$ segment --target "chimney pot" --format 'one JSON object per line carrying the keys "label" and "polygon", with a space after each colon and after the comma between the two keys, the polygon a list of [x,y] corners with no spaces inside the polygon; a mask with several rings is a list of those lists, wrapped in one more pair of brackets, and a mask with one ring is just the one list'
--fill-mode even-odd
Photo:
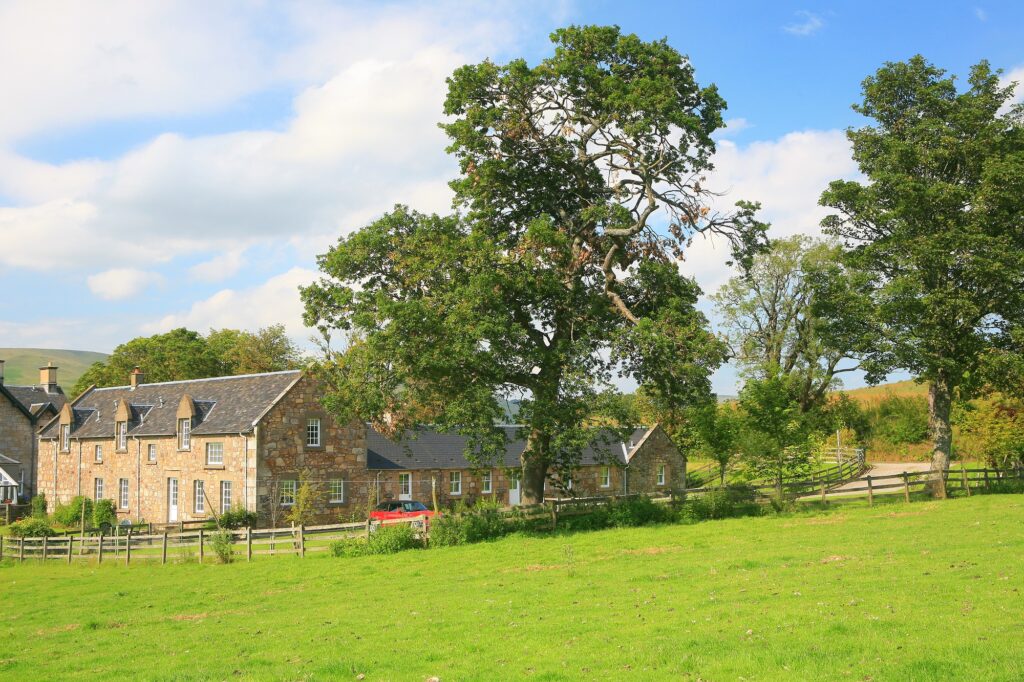
{"label": "chimney pot", "polygon": [[57,377],[57,373],[58,367],[54,366],[51,360],[46,366],[40,367],[40,384],[48,394],[56,392],[58,388]]}
{"label": "chimney pot", "polygon": [[130,385],[133,390],[145,382],[145,374],[137,365],[130,374]]}

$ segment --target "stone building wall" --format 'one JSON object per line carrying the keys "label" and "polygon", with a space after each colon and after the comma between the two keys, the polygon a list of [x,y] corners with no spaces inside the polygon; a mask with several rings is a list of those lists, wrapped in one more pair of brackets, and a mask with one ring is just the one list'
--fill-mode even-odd
{"label": "stone building wall", "polygon": [[20,465],[20,469],[9,464],[6,469],[17,481],[20,477],[20,473],[24,472],[24,487],[22,491],[23,495],[32,496],[33,492],[35,441],[34,426],[30,419],[4,396],[0,396],[0,453],[18,461]]}
{"label": "stone building wall", "polygon": [[[172,521],[169,505],[170,479],[176,479],[178,488],[177,521],[207,520],[221,511],[221,481],[230,481],[230,506],[246,506],[246,480],[255,478],[255,445],[253,439],[234,434],[219,435],[192,435],[189,450],[178,450],[176,436],[165,436],[129,438],[127,450],[117,451],[115,438],[72,439],[70,452],[60,452],[56,440],[40,440],[41,455],[38,469],[39,489],[46,494],[51,512],[58,503],[66,503],[77,494],[95,499],[96,479],[103,479],[103,498],[114,500],[119,519],[165,523]],[[207,465],[207,443],[220,443],[223,450],[223,465]],[[196,480],[203,481],[204,501],[202,511],[196,511]],[[120,479],[128,479],[128,506],[120,506]],[[149,460],[150,444],[156,446],[156,461]],[[96,461],[96,445],[102,446],[102,461]],[[249,441],[249,461],[247,470],[245,454],[246,441]],[[55,463],[57,478],[54,485]]]}
{"label": "stone building wall", "polygon": [[[630,461],[628,469],[628,492],[649,494],[666,493],[682,488],[685,480],[686,460],[664,430],[658,426],[639,447]],[[657,485],[657,473],[659,465],[665,465],[665,485]]]}
{"label": "stone building wall", "polygon": [[[365,509],[367,481],[366,458],[366,429],[361,423],[340,424],[320,405],[318,383],[313,377],[304,376],[288,392],[260,421],[257,427],[258,471],[253,509],[258,512],[261,525],[285,525],[284,517],[289,508],[279,504],[281,481],[301,481],[304,477],[319,488],[321,501],[315,515],[314,523],[335,523]],[[321,432],[321,446],[306,446],[306,429],[309,418],[320,418]],[[330,503],[328,495],[328,486],[333,479],[345,481],[345,499],[343,503]]]}

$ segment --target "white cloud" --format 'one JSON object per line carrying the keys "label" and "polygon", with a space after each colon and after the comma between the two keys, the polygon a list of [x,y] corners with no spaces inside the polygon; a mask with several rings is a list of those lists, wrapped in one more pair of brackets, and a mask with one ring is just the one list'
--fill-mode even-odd
{"label": "white cloud", "polygon": [[715,132],[715,138],[720,139],[734,136],[745,130],[751,128],[752,124],[746,118],[740,117],[727,119],[724,122],[724,127]]}
{"label": "white cloud", "polygon": [[1018,102],[1024,102],[1024,65],[1019,65],[1003,74],[1000,80],[1001,87],[1007,87],[1012,83],[1016,83],[1014,94],[1013,101]]}
{"label": "white cloud", "polygon": [[988,16],[987,11],[983,8],[979,7],[975,7],[974,10],[975,17],[981,22],[985,22],[988,20]]}
{"label": "white cloud", "polygon": [[793,35],[802,36],[808,36],[812,35],[821,29],[824,25],[824,20],[818,15],[809,11],[801,10],[794,13],[799,22],[784,26],[783,30]]}
{"label": "white cloud", "polygon": [[196,302],[186,311],[168,315],[156,321],[143,325],[143,332],[148,334],[161,333],[181,326],[203,331],[213,328],[232,328],[253,330],[274,324],[284,324],[289,335],[298,340],[307,337],[312,331],[302,324],[303,307],[299,295],[298,288],[312,283],[319,274],[312,270],[296,267],[274,277],[262,284],[248,289],[224,289],[204,300]]}
{"label": "white cloud", "polygon": [[233,250],[219,255],[209,260],[193,266],[189,269],[189,274],[195,279],[206,282],[219,282],[236,275],[245,263],[244,251],[240,250]]}
{"label": "white cloud", "polygon": [[87,284],[92,293],[105,300],[122,300],[136,296],[148,288],[154,286],[162,285],[165,280],[160,274],[133,268],[115,268],[87,277]]}
{"label": "white cloud", "polygon": [[[761,219],[771,223],[770,237],[783,237],[799,233],[821,235],[819,223],[829,210],[817,205],[820,194],[833,179],[856,177],[858,172],[844,133],[838,130],[822,131],[809,130],[787,134],[775,140],[758,141],[743,146],[728,140],[719,141],[715,162],[716,167],[707,184],[714,189],[725,193],[719,202],[721,210],[725,210],[740,199],[762,203]],[[731,255],[724,239],[698,237],[687,251],[682,270],[696,278],[706,292],[713,292],[734,273],[725,263]]]}

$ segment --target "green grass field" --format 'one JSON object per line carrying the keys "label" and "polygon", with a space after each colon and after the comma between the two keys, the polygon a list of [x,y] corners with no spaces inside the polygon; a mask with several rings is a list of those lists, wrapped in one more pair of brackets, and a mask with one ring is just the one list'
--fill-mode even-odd
{"label": "green grass field", "polygon": [[630,679],[737,680],[1021,680],[1024,676],[1024,496],[992,495],[937,502],[887,502],[870,509],[858,503],[823,512],[539,537],[514,536],[488,544],[352,559],[328,557],[279,558],[229,565],[4,565],[0,570],[0,597],[6,606],[0,642],[0,673],[12,679],[356,679],[361,673],[368,680]]}
{"label": "green grass field", "polygon": [[59,367],[58,380],[67,393],[78,379],[92,363],[105,360],[108,356],[103,353],[87,351],[23,348],[0,348],[0,360],[5,360],[5,383],[13,385],[33,385],[39,382],[39,367],[51,362]]}

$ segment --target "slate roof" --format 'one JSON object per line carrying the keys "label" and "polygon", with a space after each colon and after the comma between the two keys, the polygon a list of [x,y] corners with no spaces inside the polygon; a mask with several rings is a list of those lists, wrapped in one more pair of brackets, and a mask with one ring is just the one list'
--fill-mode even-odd
{"label": "slate roof", "polygon": [[[128,436],[171,436],[176,434],[176,416],[179,403],[184,395],[190,395],[196,408],[196,415],[191,432],[196,435],[233,434],[250,431],[255,423],[301,376],[300,369],[278,372],[148,384],[142,384],[133,390],[130,386],[98,388],[86,392],[73,403],[74,423],[71,434],[73,438],[111,438],[115,432],[114,420],[120,401],[127,401],[131,411]],[[42,431],[41,438],[57,438],[59,419],[53,419]]]}
{"label": "slate roof", "polygon": [[[367,469],[374,470],[469,469],[474,467],[465,457],[466,438],[456,433],[444,432],[423,428],[404,433],[400,439],[392,441],[368,426],[367,437]],[[605,464],[610,459],[621,464],[627,464],[634,451],[654,428],[648,427],[636,427],[630,437],[629,442],[622,442],[608,430],[599,431],[590,445],[581,454],[580,466]],[[506,436],[506,448],[499,466],[518,467],[526,444],[525,439],[519,438],[520,426],[502,426]]]}
{"label": "slate roof", "polygon": [[57,414],[67,401],[65,394],[58,386],[55,392],[47,392],[45,388],[39,385],[25,386],[10,385],[2,384],[0,388],[4,394],[21,406],[34,419],[38,418],[49,406]]}

